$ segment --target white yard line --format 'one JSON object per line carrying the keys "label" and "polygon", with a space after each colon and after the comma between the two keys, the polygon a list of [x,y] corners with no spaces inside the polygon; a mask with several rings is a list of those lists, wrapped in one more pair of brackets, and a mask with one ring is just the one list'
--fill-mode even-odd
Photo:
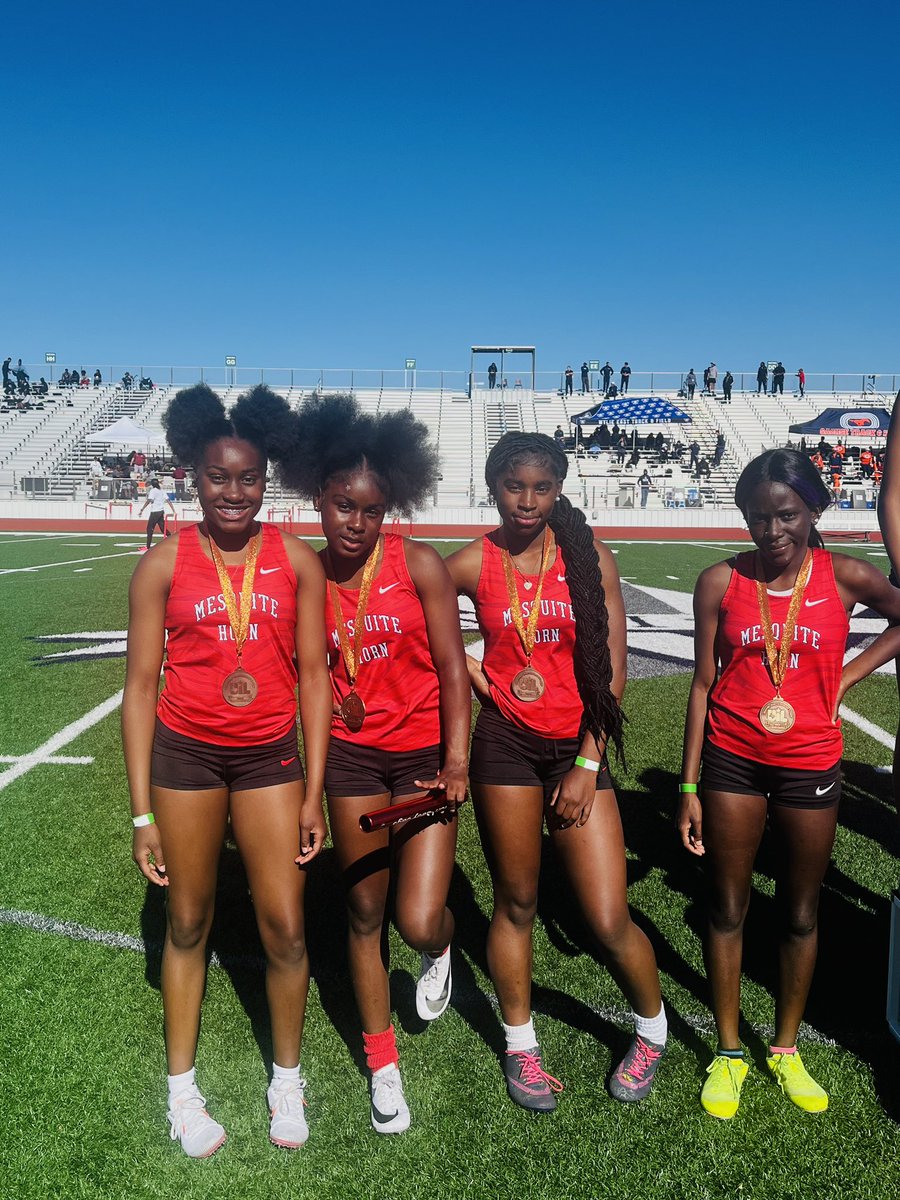
{"label": "white yard line", "polygon": [[[52,755],[42,761],[50,764],[57,765],[88,765],[93,764],[94,760],[93,756],[76,756]],[[0,763],[18,763],[22,758],[28,756],[16,755],[0,755]]]}
{"label": "white yard line", "polygon": [[895,736],[891,734],[846,706],[842,704],[839,709],[839,714],[841,718],[858,728],[883,746],[893,751],[895,743]]}
{"label": "white yard line", "polygon": [[118,692],[60,731],[31,753],[22,756],[5,771],[0,772],[0,791],[35,767],[49,762],[56,753],[118,708],[123,698],[123,689]]}
{"label": "white yard line", "polygon": [[27,567],[0,569],[0,575],[6,575],[14,573],[27,573],[50,568],[66,566],[76,566],[83,563],[102,561],[123,557],[136,556],[138,551],[130,551],[125,553],[94,556],[78,559],[35,565]]}

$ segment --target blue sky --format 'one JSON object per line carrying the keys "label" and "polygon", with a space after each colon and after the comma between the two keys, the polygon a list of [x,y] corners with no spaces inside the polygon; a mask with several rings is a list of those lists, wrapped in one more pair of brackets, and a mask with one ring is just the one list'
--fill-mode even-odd
{"label": "blue sky", "polygon": [[465,369],[471,343],[535,344],[545,371],[589,358],[629,360],[635,369],[700,369],[711,359],[736,371],[773,357],[810,371],[900,371],[894,291],[898,259],[898,102],[893,61],[900,18],[890,3],[606,3],[360,4],[107,3],[63,4],[36,2],[5,19],[2,223],[5,288],[0,306],[2,352],[34,362],[55,349],[59,363],[218,363],[233,352],[241,365],[400,367],[408,354],[423,368]]}

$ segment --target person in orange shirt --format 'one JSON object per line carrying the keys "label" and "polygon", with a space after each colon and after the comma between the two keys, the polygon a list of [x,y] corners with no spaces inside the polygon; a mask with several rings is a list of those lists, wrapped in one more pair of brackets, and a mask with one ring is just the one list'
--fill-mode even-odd
{"label": "person in orange shirt", "polygon": [[866,447],[861,451],[859,460],[862,473],[866,479],[872,478],[874,469],[874,456],[870,448]]}

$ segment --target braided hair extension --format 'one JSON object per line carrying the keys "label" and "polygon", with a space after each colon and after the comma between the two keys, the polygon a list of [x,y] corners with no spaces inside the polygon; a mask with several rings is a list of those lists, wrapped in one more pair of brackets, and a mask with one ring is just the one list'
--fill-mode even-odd
{"label": "braided hair extension", "polygon": [[297,419],[285,400],[263,385],[259,385],[240,396],[228,415],[220,397],[206,384],[199,384],[177,392],[162,417],[162,422],[170,448],[180,463],[196,466],[208,445],[222,438],[235,438],[246,441],[256,447],[265,459],[280,462],[291,454],[297,442]]}
{"label": "braided hair extension", "polygon": [[[752,495],[759,484],[766,482],[778,482],[790,487],[801,499],[811,511],[823,512],[832,502],[832,496],[812,462],[806,455],[791,449],[772,449],[759,455],[744,468],[735,486],[735,502],[746,520]],[[824,541],[816,526],[812,524],[807,544],[812,547],[824,548]]]}
{"label": "braided hair extension", "polygon": [[304,496],[316,497],[332,479],[367,469],[375,476],[388,508],[409,517],[432,495],[438,476],[439,459],[426,426],[405,409],[376,416],[361,413],[354,397],[346,394],[312,395],[305,400],[298,414],[297,442],[282,471],[285,481]]}
{"label": "braided hair extension", "polygon": [[[611,689],[612,667],[609,645],[608,615],[599,562],[591,530],[582,511],[573,507],[567,497],[560,495],[548,522],[566,559],[566,573],[576,624],[573,664],[576,682],[584,710],[580,734],[588,731],[600,742],[604,737],[613,742],[620,760],[622,756],[622,732],[624,715]],[[567,455],[552,437],[536,433],[508,433],[497,442],[489,454],[484,468],[487,487],[495,494],[497,482],[505,472],[527,462],[547,466],[559,482],[565,479],[568,467]]]}

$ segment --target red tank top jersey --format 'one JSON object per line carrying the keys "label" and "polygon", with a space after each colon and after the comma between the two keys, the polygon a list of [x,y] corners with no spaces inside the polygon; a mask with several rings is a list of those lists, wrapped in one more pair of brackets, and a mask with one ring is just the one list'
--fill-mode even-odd
{"label": "red tank top jersey", "polygon": [[[781,694],[792,705],[796,715],[794,727],[782,734],[770,734],[760,725],[759,709],[776,694],[766,660],[764,636],[753,569],[753,552],[739,555],[722,602],[717,636],[722,672],[709,697],[707,736],[719,748],[760,763],[806,770],[822,770],[832,767],[842,754],[841,722],[832,725],[831,714],[839,686],[849,627],[848,615],[836,585],[831,554],[815,548],[811,573],[797,617],[792,649]],[[778,646],[791,594],[768,593],[775,640]]]}
{"label": "red tank top jersey", "polygon": [[[197,525],[188,528],[179,535],[174,572],[165,612],[166,642],[165,683],[158,704],[158,718],[171,730],[204,742],[224,746],[248,746],[273,742],[286,734],[297,718],[295,642],[297,580],[277,527],[262,524],[263,539],[256,569],[249,634],[242,653],[242,664],[258,683],[258,694],[252,703],[240,709],[227,704],[222,694],[222,682],[237,666],[234,637],[214,562],[204,554]],[[239,605],[244,569],[231,568],[232,585]]]}
{"label": "red tank top jersey", "polygon": [[[500,550],[489,534],[482,539],[482,563],[475,599],[476,614],[485,644],[483,663],[493,702],[504,717],[519,727],[549,738],[571,738],[579,735],[583,709],[574,676],[573,657],[575,638],[575,621],[566,577],[565,560],[558,546],[555,560],[549,565],[544,581],[532,665],[543,676],[546,686],[543,694],[537,701],[521,702],[511,691],[512,678],[527,665],[525,652],[512,620],[510,604]],[[523,618],[526,625],[539,577],[514,572]]]}
{"label": "red tank top jersey", "polygon": [[[382,560],[371,587],[364,623],[361,657],[355,689],[365,705],[366,713],[362,728],[354,734],[336,714],[333,720],[332,736],[358,745],[393,751],[408,751],[440,744],[439,678],[431,656],[423,607],[408,570],[403,537],[385,533]],[[335,703],[339,706],[351,691],[337,632],[329,586],[326,598],[326,623],[327,649]],[[359,590],[338,587],[341,609],[349,638],[353,638]]]}

